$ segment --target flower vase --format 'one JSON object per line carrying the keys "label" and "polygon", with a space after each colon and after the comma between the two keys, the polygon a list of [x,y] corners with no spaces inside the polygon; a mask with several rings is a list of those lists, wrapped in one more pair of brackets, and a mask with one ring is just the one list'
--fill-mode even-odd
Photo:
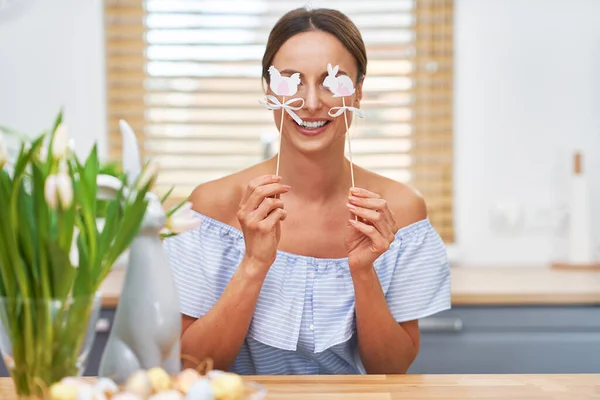
{"label": "flower vase", "polygon": [[0,297],[0,350],[4,361],[13,381],[17,398],[22,399],[43,399],[48,397],[48,391],[51,385],[68,376],[79,376],[84,372],[96,331],[95,327],[101,307],[101,298],[99,294],[89,296],[69,297],[65,299],[31,299]]}

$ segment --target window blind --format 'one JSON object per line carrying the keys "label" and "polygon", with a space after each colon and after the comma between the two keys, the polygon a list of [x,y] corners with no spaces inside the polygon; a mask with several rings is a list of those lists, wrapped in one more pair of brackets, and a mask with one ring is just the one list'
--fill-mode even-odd
{"label": "window blind", "polygon": [[[175,184],[174,196],[185,198],[197,184],[217,178],[247,167],[270,156],[277,147],[278,132],[270,113],[257,103],[263,96],[261,78],[261,61],[270,29],[286,11],[307,5],[306,1],[288,0],[105,0],[105,18],[109,151],[112,158],[121,157],[121,141],[117,121],[124,118],[131,124],[143,146],[143,156],[160,163],[161,172],[156,191],[165,191]],[[359,165],[417,188],[426,198],[431,221],[446,242],[453,242],[452,203],[452,0],[331,0],[310,2],[308,6],[339,9],[350,17],[362,32],[367,49],[369,61],[361,106],[367,116],[356,120],[351,130],[354,162]]]}

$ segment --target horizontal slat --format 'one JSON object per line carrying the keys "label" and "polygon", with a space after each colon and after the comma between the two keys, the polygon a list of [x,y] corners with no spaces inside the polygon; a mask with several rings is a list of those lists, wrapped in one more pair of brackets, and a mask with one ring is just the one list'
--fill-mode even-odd
{"label": "horizontal slat", "polygon": [[[135,132],[142,133],[149,138],[156,138],[167,137],[171,140],[183,140],[198,137],[198,139],[216,137],[229,138],[233,140],[257,140],[263,134],[277,134],[277,129],[272,122],[264,125],[251,126],[222,124],[214,125],[204,123],[200,124],[137,124],[128,120]],[[355,137],[363,135],[373,139],[393,137],[402,137],[411,135],[412,129],[411,125],[407,123],[379,124],[362,124],[357,122],[351,129],[351,134]],[[112,120],[109,136],[120,142],[120,132],[118,128],[118,120]],[[437,137],[446,138],[448,133],[441,132],[428,134],[428,140],[433,140]]]}
{"label": "horizontal slat", "polygon": [[[253,28],[243,29],[180,29],[176,30],[168,29],[149,29],[145,37],[146,41],[151,45],[186,45],[190,44],[194,45],[200,43],[204,45],[216,45],[223,46],[224,49],[229,49],[229,46],[240,45],[248,46],[257,45],[263,47],[269,35],[269,30],[257,30]],[[409,43],[414,41],[414,34],[412,30],[407,28],[391,29],[380,28],[367,30],[362,36],[363,40],[367,46],[371,45]],[[128,37],[140,37],[137,33]]]}
{"label": "horizontal slat", "polygon": [[[258,0],[230,0],[226,1],[218,0],[207,0],[200,2],[192,2],[183,0],[172,0],[168,2],[161,0],[146,0],[147,7],[150,12],[175,10],[181,12],[200,12],[214,14],[222,14],[239,13],[245,15],[262,14],[267,13],[280,14],[294,8],[306,6],[306,2],[299,0],[280,0],[269,2]],[[342,9],[346,12],[367,13],[379,10],[386,13],[408,11],[413,10],[413,0],[395,0],[391,2],[388,0],[372,0],[367,3],[354,0],[333,0],[321,1],[317,0],[311,2],[311,7],[317,8],[325,6],[329,7]]]}

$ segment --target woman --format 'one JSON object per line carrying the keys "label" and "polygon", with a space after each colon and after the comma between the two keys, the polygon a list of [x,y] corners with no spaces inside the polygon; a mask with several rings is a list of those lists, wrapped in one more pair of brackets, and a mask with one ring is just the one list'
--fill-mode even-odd
{"label": "woman", "polygon": [[336,65],[355,82],[356,91],[345,103],[359,108],[367,62],[364,44],[357,28],[346,16],[337,11],[325,9],[297,9],[283,16],[272,29],[263,60],[263,78],[268,82],[268,69],[273,64],[285,77],[299,71],[301,80],[297,95],[306,101],[297,113],[304,122],[301,127],[286,112],[273,111],[276,127],[284,117],[279,176],[275,176],[276,157],[224,178],[199,185],[191,195],[192,206],[204,219],[198,229],[167,240],[165,244],[178,286],[183,317],[181,351],[186,359],[212,359],[216,368],[244,374],[313,374],[406,373],[419,351],[418,319],[450,307],[449,272],[444,245],[427,218],[424,200],[411,188],[358,167],[354,171],[356,188],[351,188],[350,165],[344,154],[346,128],[343,118],[331,118],[327,111],[342,104],[323,85],[328,63]]}

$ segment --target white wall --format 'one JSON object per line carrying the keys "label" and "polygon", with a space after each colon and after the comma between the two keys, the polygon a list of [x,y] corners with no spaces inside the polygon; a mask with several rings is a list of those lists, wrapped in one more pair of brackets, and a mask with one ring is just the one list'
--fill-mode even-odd
{"label": "white wall", "polygon": [[12,6],[0,11],[0,124],[26,132],[40,133],[51,126],[60,108],[64,108],[65,119],[75,140],[77,152],[87,154],[94,141],[98,142],[100,154],[104,155],[106,151],[105,85],[104,68],[102,0],[20,0]]}
{"label": "white wall", "polygon": [[[546,217],[567,200],[569,158],[572,150],[577,147],[586,151],[586,165],[592,176],[596,208],[595,225],[600,228],[600,157],[594,153],[600,151],[600,0],[455,0],[456,52],[455,143],[456,233],[460,262],[481,265],[533,265],[546,262],[564,251],[564,237],[555,237]],[[0,16],[0,123],[26,131],[38,131],[48,126],[61,105],[65,107],[66,118],[75,136],[78,150],[87,151],[92,142],[98,141],[101,154],[106,153],[105,88],[101,0],[23,0],[27,6],[21,14]],[[499,204],[518,207],[524,212],[522,228],[500,232],[491,228],[489,214]]]}
{"label": "white wall", "polygon": [[[455,177],[457,241],[462,262],[479,265],[536,264],[548,261],[565,253],[564,240],[556,236],[549,227],[545,227],[545,214],[568,201],[568,178],[571,152],[578,147],[584,151],[594,193],[596,234],[600,237],[600,99],[600,0],[455,0],[455,69],[456,73],[455,118]],[[489,213],[499,203],[514,204],[524,210],[524,227],[500,234],[490,228]]]}

